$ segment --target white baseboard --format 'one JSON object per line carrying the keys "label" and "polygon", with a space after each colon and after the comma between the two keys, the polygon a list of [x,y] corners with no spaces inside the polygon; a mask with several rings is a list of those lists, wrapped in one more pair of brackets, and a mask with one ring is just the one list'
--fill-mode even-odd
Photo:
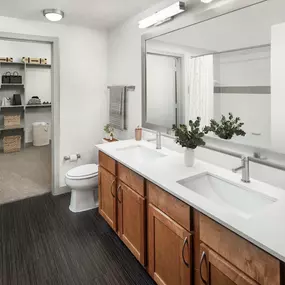
{"label": "white baseboard", "polygon": [[64,186],[59,188],[58,187],[57,191],[54,191],[57,193],[53,193],[53,196],[56,196],[64,194],[69,193],[71,192],[70,188],[68,186]]}

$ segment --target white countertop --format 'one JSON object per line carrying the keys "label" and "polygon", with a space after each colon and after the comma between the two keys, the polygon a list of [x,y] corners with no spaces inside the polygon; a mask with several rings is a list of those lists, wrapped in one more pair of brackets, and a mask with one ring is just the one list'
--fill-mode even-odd
{"label": "white countertop", "polygon": [[[118,151],[117,149],[139,144],[155,150],[155,145],[145,141],[138,142],[134,140],[126,140],[107,144],[102,144],[95,146],[101,151],[124,165],[186,203],[213,219],[277,258],[285,262],[285,192],[284,190],[262,182],[252,179],[250,183],[245,185],[241,180],[241,173],[236,174],[229,170],[198,160],[196,160],[195,165],[189,168],[184,165],[184,159],[182,154],[163,148],[159,151],[168,155],[149,162],[143,161],[139,161],[133,157],[128,156],[122,151]],[[248,218],[242,217],[234,213],[230,213],[208,199],[196,193],[177,183],[177,181],[206,172],[218,176],[243,187],[245,186],[253,190],[277,199],[277,201],[265,207]]]}

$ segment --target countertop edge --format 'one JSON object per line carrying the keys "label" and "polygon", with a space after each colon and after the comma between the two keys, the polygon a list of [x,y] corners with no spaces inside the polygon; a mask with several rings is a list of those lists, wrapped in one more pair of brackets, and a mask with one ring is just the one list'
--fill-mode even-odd
{"label": "countertop edge", "polygon": [[285,262],[285,256],[283,256],[270,248],[247,235],[243,232],[234,227],[226,222],[218,218],[204,209],[198,206],[181,196],[174,192],[157,182],[152,178],[134,168],[126,162],[121,160],[121,159],[116,157],[107,151],[101,148],[99,147],[101,146],[96,145],[96,146],[100,152],[101,151],[118,162],[122,164],[146,179],[147,180],[156,185],[171,195],[182,201],[188,205],[192,207],[208,217],[212,219],[221,225],[225,227],[239,236],[245,239],[249,242],[268,253],[269,254],[274,257],[283,262]]}

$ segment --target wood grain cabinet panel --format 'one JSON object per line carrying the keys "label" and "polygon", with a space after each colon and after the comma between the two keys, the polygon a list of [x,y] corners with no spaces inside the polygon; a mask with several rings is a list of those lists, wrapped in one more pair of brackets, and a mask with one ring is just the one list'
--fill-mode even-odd
{"label": "wood grain cabinet panel", "polygon": [[142,196],[145,197],[145,189],[144,184],[145,186],[144,180],[145,179],[133,171],[129,169],[123,165],[119,163],[118,166],[118,179],[119,179],[131,188],[136,192]]}
{"label": "wood grain cabinet panel", "polygon": [[102,152],[100,150],[99,155],[99,165],[107,170],[114,175],[116,175],[116,161]]}
{"label": "wood grain cabinet panel", "polygon": [[[273,285],[281,285],[280,276],[280,261],[265,252],[239,236],[200,213],[200,240],[238,269],[257,282],[257,283],[240,283],[242,284],[250,284]],[[239,283],[233,283],[236,284],[241,284]]]}
{"label": "wood grain cabinet panel", "polygon": [[149,182],[147,182],[147,195],[149,203],[151,203],[161,210],[161,211],[165,213],[179,224],[185,228],[186,230],[190,231],[190,206],[181,201],[168,193],[157,186]]}
{"label": "wood grain cabinet panel", "polygon": [[109,225],[116,231],[117,229],[117,222],[116,199],[116,177],[112,174],[107,171],[103,168],[99,166],[99,180],[98,184],[99,188],[98,195],[99,193],[99,212]]}
{"label": "wood grain cabinet panel", "polygon": [[215,285],[259,285],[258,283],[247,276],[242,272],[235,267],[204,244],[200,244],[200,285],[210,285],[208,284]]}
{"label": "wood grain cabinet panel", "polygon": [[136,258],[140,261],[142,265],[145,265],[145,257],[146,253],[145,249],[146,239],[146,233],[145,229],[146,225],[145,220],[146,220],[145,205],[145,199],[123,183],[119,181],[117,190],[118,210],[118,234],[127,247],[129,248]]}
{"label": "wood grain cabinet panel", "polygon": [[191,284],[192,261],[191,252],[192,241],[191,240],[191,234],[165,214],[154,206],[150,204],[148,206],[148,269],[149,273],[157,283],[159,285],[187,285]]}

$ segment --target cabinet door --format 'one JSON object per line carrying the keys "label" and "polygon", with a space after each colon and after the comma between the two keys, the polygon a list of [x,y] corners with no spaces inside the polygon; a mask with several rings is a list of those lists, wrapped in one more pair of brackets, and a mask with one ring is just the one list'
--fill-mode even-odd
{"label": "cabinet door", "polygon": [[235,267],[222,257],[202,243],[200,246],[200,285],[258,285],[258,283],[247,276],[242,272]]}
{"label": "cabinet door", "polygon": [[109,225],[116,231],[117,227],[116,203],[116,177],[112,174],[105,170],[104,168],[100,167],[99,170],[99,192],[98,190],[99,196],[99,212]]}
{"label": "cabinet door", "polygon": [[191,234],[169,217],[150,203],[148,206],[148,259],[149,265],[148,269],[149,273],[157,283],[159,285],[187,285],[191,284],[191,273],[192,269],[191,252]]}
{"label": "cabinet door", "polygon": [[142,265],[145,265],[145,243],[146,239],[145,234],[145,199],[123,183],[119,182],[117,191],[118,209],[118,234],[127,247],[129,248],[136,258],[140,261]]}

